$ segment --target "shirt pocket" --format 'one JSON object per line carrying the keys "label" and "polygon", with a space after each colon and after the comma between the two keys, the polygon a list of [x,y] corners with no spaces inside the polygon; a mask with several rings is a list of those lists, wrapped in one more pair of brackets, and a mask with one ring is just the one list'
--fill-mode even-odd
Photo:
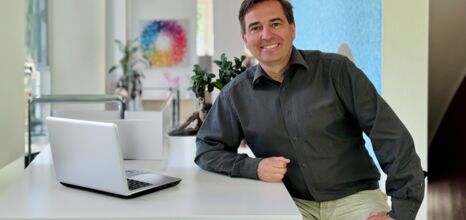
{"label": "shirt pocket", "polygon": [[334,125],[340,120],[342,119],[342,114],[338,107],[335,103],[327,103],[329,104],[316,105],[313,107],[306,108],[304,112],[304,118],[303,122],[304,130],[313,134],[318,134],[326,131],[324,130]]}

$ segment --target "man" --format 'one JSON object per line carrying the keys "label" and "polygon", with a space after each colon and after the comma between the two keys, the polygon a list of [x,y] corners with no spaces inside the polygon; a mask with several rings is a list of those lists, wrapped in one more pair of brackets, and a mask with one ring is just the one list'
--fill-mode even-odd
{"label": "man", "polygon": [[[398,118],[377,92],[366,76],[351,62],[342,56],[314,51],[306,51],[294,49],[295,27],[291,4],[285,0],[244,0],[241,6],[239,16],[244,43],[259,62],[224,87],[209,113],[197,136],[197,154],[195,161],[201,168],[229,175],[257,179],[268,182],[283,181],[305,219],[414,219],[423,198],[424,188],[424,178],[419,158],[416,154],[411,136]],[[369,136],[380,165],[387,175],[386,190],[392,199],[392,208],[388,208],[386,195],[379,190],[378,182],[380,174],[364,146],[362,131]],[[237,153],[237,147],[243,138],[257,158]]]}

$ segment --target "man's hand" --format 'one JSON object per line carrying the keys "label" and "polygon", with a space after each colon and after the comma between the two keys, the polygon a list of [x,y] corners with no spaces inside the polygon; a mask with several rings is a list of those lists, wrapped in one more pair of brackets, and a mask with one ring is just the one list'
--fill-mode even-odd
{"label": "man's hand", "polygon": [[257,174],[259,179],[266,182],[280,182],[283,178],[285,174],[287,171],[287,164],[290,163],[290,160],[286,158],[282,157],[268,157],[270,158],[265,158],[260,161],[257,170]]}
{"label": "man's hand", "polygon": [[367,220],[394,220],[385,212],[371,212],[368,217]]}

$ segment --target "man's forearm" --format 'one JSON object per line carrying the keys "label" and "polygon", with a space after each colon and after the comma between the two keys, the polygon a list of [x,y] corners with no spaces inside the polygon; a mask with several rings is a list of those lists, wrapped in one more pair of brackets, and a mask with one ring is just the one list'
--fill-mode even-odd
{"label": "man's forearm", "polygon": [[225,150],[225,148],[219,145],[211,145],[207,143],[202,140],[198,139],[197,141],[197,151],[195,159],[196,164],[203,169],[210,171],[221,173],[229,176],[236,177],[244,177],[253,179],[257,179],[257,168],[261,158],[251,158],[244,154],[239,154],[235,152]]}

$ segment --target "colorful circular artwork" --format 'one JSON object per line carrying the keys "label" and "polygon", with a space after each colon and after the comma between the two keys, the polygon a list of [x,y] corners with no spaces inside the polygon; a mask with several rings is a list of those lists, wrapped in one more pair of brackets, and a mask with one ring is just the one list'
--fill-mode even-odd
{"label": "colorful circular artwork", "polygon": [[176,20],[155,20],[145,25],[140,37],[140,44],[144,53],[148,58],[152,66],[163,67],[169,67],[180,64],[182,63],[186,54],[187,41],[185,29]]}

